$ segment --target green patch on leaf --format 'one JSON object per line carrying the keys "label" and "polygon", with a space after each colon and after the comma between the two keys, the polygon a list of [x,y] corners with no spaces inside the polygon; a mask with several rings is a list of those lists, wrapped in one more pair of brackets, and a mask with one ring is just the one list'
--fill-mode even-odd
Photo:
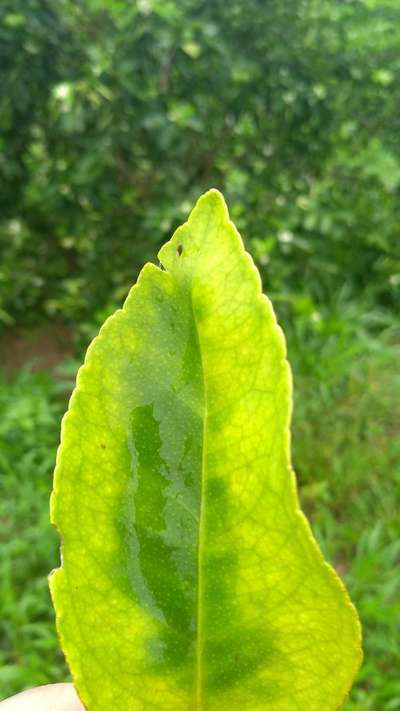
{"label": "green patch on leaf", "polygon": [[51,507],[52,518],[62,537],[63,566],[50,577],[60,638],[80,696],[88,711],[222,711],[331,711],[341,706],[361,661],[360,630],[357,615],[340,580],[324,561],[299,506],[290,459],[291,380],[283,336],[268,300],[262,293],[259,275],[228,215],[222,196],[214,189],[201,197],[188,220],[159,252],[162,269],[147,263],[123,308],[108,319],[89,349],[63,423]]}

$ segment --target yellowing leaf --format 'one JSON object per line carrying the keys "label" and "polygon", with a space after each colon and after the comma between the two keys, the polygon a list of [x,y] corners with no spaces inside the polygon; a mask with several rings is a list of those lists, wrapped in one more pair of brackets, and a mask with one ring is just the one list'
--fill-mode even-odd
{"label": "yellowing leaf", "polygon": [[214,189],[201,197],[188,220],[159,252],[162,269],[147,263],[122,309],[108,319],[90,347],[63,425],[51,507],[53,520],[62,535],[63,566],[50,577],[59,633],[80,696],[89,711],[330,711],[340,707],[360,663],[360,630],[356,613],[339,578],[324,561],[298,504],[289,451],[289,425],[291,410],[291,381],[283,337],[268,299],[261,293],[259,276],[227,212],[222,196]]}

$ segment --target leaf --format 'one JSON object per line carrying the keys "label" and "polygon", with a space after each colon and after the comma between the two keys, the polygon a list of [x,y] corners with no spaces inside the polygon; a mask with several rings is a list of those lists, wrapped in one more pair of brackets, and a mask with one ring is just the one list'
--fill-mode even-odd
{"label": "leaf", "polygon": [[318,711],[338,709],[360,664],[360,629],[356,613],[339,578],[324,561],[299,508],[289,453],[289,424],[291,409],[291,381],[283,337],[268,300],[261,293],[259,276],[229,217],[222,196],[214,189],[200,198],[189,219],[159,252],[162,269],[147,263],[123,308],[108,319],[90,347],[63,425],[51,506],[52,518],[62,537],[63,566],[50,577],[60,637],[79,694],[89,711],[179,710]]}

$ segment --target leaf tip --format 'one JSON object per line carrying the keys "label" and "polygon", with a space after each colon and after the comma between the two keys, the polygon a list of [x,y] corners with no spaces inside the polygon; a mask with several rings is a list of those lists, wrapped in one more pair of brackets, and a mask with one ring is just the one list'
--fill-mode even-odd
{"label": "leaf tip", "polygon": [[225,199],[223,195],[219,190],[215,188],[211,188],[200,196],[191,214],[192,215],[199,209],[204,209],[205,207],[222,213],[223,217],[229,221],[229,214],[227,205]]}

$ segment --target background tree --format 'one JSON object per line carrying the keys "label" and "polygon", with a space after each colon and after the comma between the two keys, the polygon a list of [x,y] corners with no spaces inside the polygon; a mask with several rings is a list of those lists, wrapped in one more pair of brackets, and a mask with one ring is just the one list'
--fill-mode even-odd
{"label": "background tree", "polygon": [[[100,0],[89,1],[5,0],[0,9],[2,25],[1,169],[3,184],[0,236],[2,251],[1,291],[3,318],[31,320],[58,313],[70,319],[83,319],[110,300],[119,304],[142,261],[148,259],[180,220],[193,199],[212,184],[225,192],[235,219],[256,254],[268,288],[296,310],[304,308],[304,296],[318,304],[344,288],[357,295],[368,286],[370,298],[391,306],[397,299],[400,269],[398,233],[399,219],[400,151],[398,138],[400,10],[396,2],[361,0],[333,3],[328,0],[259,0],[216,2],[139,0],[134,3]],[[24,280],[15,279],[15,268],[24,271]]]}

